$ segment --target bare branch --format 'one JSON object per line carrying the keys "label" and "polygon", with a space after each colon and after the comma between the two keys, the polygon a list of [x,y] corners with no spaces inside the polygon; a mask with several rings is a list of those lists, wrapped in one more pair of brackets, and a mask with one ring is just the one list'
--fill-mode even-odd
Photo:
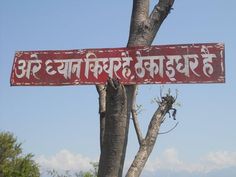
{"label": "bare branch", "polygon": [[169,133],[175,129],[179,123],[178,121],[170,130],[163,132],[158,133],[158,135],[165,134]]}
{"label": "bare branch", "polygon": [[96,88],[99,95],[99,106],[100,122],[100,150],[102,150],[104,140],[105,128],[105,120],[106,104],[106,86],[104,85],[96,85]]}
{"label": "bare branch", "polygon": [[174,0],[159,0],[159,2],[154,8],[149,17],[150,23],[152,25],[156,25],[160,26],[161,24],[168,15],[170,13],[170,9],[171,10],[174,3]]}
{"label": "bare branch", "polygon": [[159,0],[159,2],[154,8],[150,15],[147,23],[145,26],[146,30],[144,38],[149,41],[149,44],[151,44],[157,33],[161,25],[170,12],[174,3],[174,0]]}
{"label": "bare branch", "polygon": [[133,162],[132,163],[126,175],[126,177],[136,177],[140,176],[140,174],[148,158],[152,151],[157,138],[160,127],[164,119],[167,112],[171,109],[174,102],[174,98],[172,96],[168,95],[166,95],[162,100],[159,107],[154,114],[149,125],[147,133],[145,138],[142,142]]}
{"label": "bare branch", "polygon": [[130,31],[131,33],[135,31],[132,30],[135,29],[140,23],[140,22],[144,21],[148,19],[149,11],[149,0],[133,0],[133,6],[131,20],[131,31]]}
{"label": "bare branch", "polygon": [[96,88],[99,95],[99,113],[101,113],[105,112],[106,108],[106,101],[105,103],[106,99],[106,86],[104,85],[96,85]]}
{"label": "bare branch", "polygon": [[133,122],[137,136],[139,144],[140,146],[143,140],[143,138],[141,130],[139,125],[138,118],[137,114],[136,109],[132,109],[131,111],[133,120]]}
{"label": "bare branch", "polygon": [[133,120],[133,122],[135,129],[139,144],[140,146],[143,140],[142,132],[141,131],[138,120],[138,116],[136,106],[136,99],[137,93],[137,89],[136,87],[133,95],[132,106],[132,107],[131,111]]}
{"label": "bare branch", "polygon": [[132,106],[131,110],[133,121],[133,122],[137,136],[140,146],[141,144],[141,143],[143,139],[142,133],[139,125],[136,106],[136,98],[138,93],[137,92],[138,89],[137,86],[135,86],[133,94]]}
{"label": "bare branch", "polygon": [[137,22],[138,21],[143,21],[147,19],[149,14],[149,0],[133,0],[133,9],[132,14],[131,21]]}
{"label": "bare branch", "polygon": [[[156,112],[155,112],[149,125],[147,133],[145,139],[145,141],[149,141],[153,143],[154,143],[154,139],[156,139],[158,131],[159,131],[160,126],[163,121],[165,117],[166,113],[168,113],[170,109],[171,109],[174,102],[174,98],[172,96],[168,95],[164,97],[163,97],[162,101],[159,107]],[[153,140],[151,140],[152,138]]]}
{"label": "bare branch", "polygon": [[149,17],[148,18],[149,5],[149,1],[147,0],[134,0],[132,15],[131,22],[130,33],[129,38],[128,47],[135,46],[150,46],[157,33],[161,25],[170,12],[172,8],[174,1],[175,0],[159,0],[158,4],[155,6]]}
{"label": "bare branch", "polygon": [[127,46],[130,47],[135,46],[146,45],[146,41],[142,40],[136,36],[139,35],[142,30],[143,27],[142,23],[147,21],[149,14],[149,0],[133,0],[133,6],[131,19],[130,30],[129,38]]}

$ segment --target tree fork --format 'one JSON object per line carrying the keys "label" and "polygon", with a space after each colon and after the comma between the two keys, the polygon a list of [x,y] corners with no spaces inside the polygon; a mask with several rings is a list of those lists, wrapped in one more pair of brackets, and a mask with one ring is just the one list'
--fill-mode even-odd
{"label": "tree fork", "polygon": [[[104,105],[100,99],[107,97],[105,107],[105,116],[100,110],[100,131],[101,153],[100,157],[99,166],[98,177],[121,177],[125,158],[128,137],[130,114],[134,104],[133,101],[136,93],[137,85],[128,85],[124,86],[116,81],[109,79],[106,93],[102,96],[98,89],[99,96],[100,98],[99,105]],[[140,46],[150,46],[154,38],[162,23],[169,13],[175,0],[159,0],[159,3],[155,7],[149,17],[149,0],[133,0],[133,5],[130,28],[130,32],[127,47]],[[131,177],[137,177],[141,174],[141,170],[140,173],[136,173]],[[114,125],[118,123],[122,124],[123,127]],[[121,105],[126,105],[125,109],[121,109]],[[114,113],[118,110],[122,111],[118,114]],[[118,133],[119,135],[119,139],[117,136],[113,136]],[[142,165],[144,166],[147,161]],[[131,173],[126,174],[129,176]],[[101,88],[102,86],[96,88]],[[163,116],[166,114],[164,112]],[[140,154],[138,153],[136,157]],[[114,97],[115,99],[111,99]]]}

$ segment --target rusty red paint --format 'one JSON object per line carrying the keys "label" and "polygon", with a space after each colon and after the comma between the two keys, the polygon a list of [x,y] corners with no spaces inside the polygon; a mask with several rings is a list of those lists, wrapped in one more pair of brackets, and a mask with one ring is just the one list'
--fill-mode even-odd
{"label": "rusty red paint", "polygon": [[225,83],[224,44],[220,43],[204,43],[202,44],[159,45],[148,47],[120,48],[94,49],[46,51],[22,51],[16,52],[11,77],[11,85],[17,86],[22,85],[39,85],[43,86],[56,85],[71,85],[94,84],[103,84],[107,82],[108,77],[117,78],[122,84],[153,84],[158,83],[162,84],[169,83]]}

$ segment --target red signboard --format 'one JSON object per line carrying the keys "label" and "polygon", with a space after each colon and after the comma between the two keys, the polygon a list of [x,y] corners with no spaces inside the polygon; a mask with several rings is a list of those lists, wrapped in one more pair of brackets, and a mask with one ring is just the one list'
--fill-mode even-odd
{"label": "red signboard", "polygon": [[148,47],[120,48],[94,49],[72,50],[40,51],[20,51],[16,52],[11,76],[11,85],[39,85],[43,86],[93,84],[105,84],[108,78],[117,78],[122,84],[151,84],[158,83],[162,84],[167,83],[221,83],[225,82],[224,49],[224,44],[220,43],[205,43],[203,44],[169,45],[160,45]]}

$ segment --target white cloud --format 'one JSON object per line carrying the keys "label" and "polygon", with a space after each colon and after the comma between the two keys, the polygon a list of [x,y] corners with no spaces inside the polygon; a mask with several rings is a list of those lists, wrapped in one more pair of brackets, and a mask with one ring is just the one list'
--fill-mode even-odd
{"label": "white cloud", "polygon": [[201,158],[198,162],[194,162],[190,163],[184,161],[180,158],[177,150],[173,148],[169,148],[164,151],[160,156],[154,160],[148,161],[147,166],[146,164],[145,170],[152,172],[153,172],[157,170],[168,170],[177,171],[196,172],[201,172],[205,173],[210,172],[216,170],[220,170],[224,168],[231,167],[236,167],[236,152],[218,151],[220,152],[211,152],[205,156]]}
{"label": "white cloud", "polygon": [[[198,162],[193,162],[189,163],[181,159],[180,155],[175,148],[168,148],[157,158],[154,160],[149,160],[144,169],[149,172],[154,172],[158,170],[169,170],[179,172],[181,171],[193,173],[195,172],[206,173],[211,172],[215,170],[220,170],[224,168],[231,167],[236,167],[236,152],[221,151],[217,152],[211,152],[204,156],[199,158]],[[80,154],[75,154],[67,150],[62,150],[51,157],[47,157],[43,155],[38,157],[36,160],[40,165],[42,170],[50,170],[54,169],[59,170],[81,171],[80,170],[86,171],[92,168],[90,162],[98,161],[98,159],[92,159],[84,156]]]}
{"label": "white cloud", "polygon": [[210,162],[216,165],[223,166],[235,166],[236,164],[236,152],[230,152],[232,153],[225,151],[220,151],[218,152],[214,152],[214,153],[212,152],[207,155],[206,159]]}
{"label": "white cloud", "polygon": [[91,162],[95,161],[91,159],[80,154],[74,154],[71,152],[67,150],[61,150],[61,151],[54,155],[55,156],[47,157],[43,155],[38,157],[36,160],[39,164],[41,167],[41,169],[46,169],[53,170],[51,169],[60,170],[68,170],[73,171],[88,170],[92,168],[92,167],[90,163]]}

